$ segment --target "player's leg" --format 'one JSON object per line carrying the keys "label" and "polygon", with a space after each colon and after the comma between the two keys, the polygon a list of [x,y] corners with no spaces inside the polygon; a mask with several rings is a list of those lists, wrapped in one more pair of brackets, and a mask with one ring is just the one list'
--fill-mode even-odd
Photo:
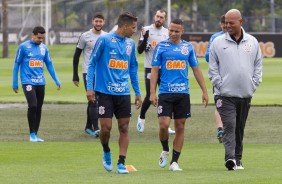
{"label": "player's leg", "polygon": [[217,128],[217,137],[219,141],[219,143],[222,143],[223,141],[223,136],[224,134],[223,127],[222,123],[221,118],[218,111],[216,110],[215,109],[214,116]]}
{"label": "player's leg", "polygon": [[162,147],[162,151],[159,159],[159,163],[160,167],[164,168],[168,163],[168,158],[170,150],[169,149],[169,142],[168,144],[169,139],[169,135],[168,130],[172,114],[173,108],[173,104],[171,100],[172,99],[171,94],[162,94],[160,95],[159,96],[158,104],[158,108],[159,128],[159,137]]}
{"label": "player's leg", "polygon": [[37,141],[39,142],[43,142],[45,141],[38,136],[38,132],[40,125],[42,109],[43,104],[45,95],[45,86],[43,85],[39,86],[35,86],[36,95],[37,99],[36,118],[36,129]]}
{"label": "player's leg", "polygon": [[28,120],[29,127],[30,133],[30,141],[33,142],[37,142],[36,131],[37,131],[36,118],[37,100],[35,91],[34,86],[30,85],[23,85],[23,89],[26,99],[28,106],[27,116]]}
{"label": "player's leg", "polygon": [[111,134],[112,125],[113,107],[113,103],[110,95],[105,94],[97,92],[96,95],[97,98],[99,98],[99,107],[98,105],[99,111],[99,117],[101,129],[100,130],[100,141],[102,145],[103,149],[103,165],[106,170],[110,172],[111,170],[112,172],[112,164],[111,151],[109,146],[110,132]]}
{"label": "player's leg", "polygon": [[149,101],[150,95],[150,86],[151,72],[151,68],[145,68],[145,86],[146,92],[144,100],[143,100],[140,112],[140,114],[138,118],[137,125],[137,131],[141,133],[144,132],[145,124],[145,115],[151,104],[150,99]]}
{"label": "player's leg", "polygon": [[172,159],[170,163],[170,170],[173,171],[179,171],[183,170],[178,166],[178,161],[184,142],[184,138],[185,122],[187,118],[191,116],[190,107],[190,95],[188,94],[174,94],[173,108],[174,120],[175,131],[176,131],[175,137],[173,142],[173,146]]}
{"label": "player's leg", "polygon": [[234,166],[236,165],[235,158],[235,148],[236,144],[235,139],[236,117],[236,99],[234,98],[229,97],[215,96],[216,102],[216,106],[222,120],[223,124],[224,131],[224,135],[223,139],[224,139],[223,143],[225,148],[225,165],[228,170],[234,170]]}
{"label": "player's leg", "polygon": [[[92,113],[91,112],[92,107],[91,109],[91,107],[93,103],[94,102],[88,102],[87,107],[87,118],[85,127],[84,131],[91,136],[95,137],[94,133],[93,124],[91,120]],[[86,77],[87,73],[83,73],[83,78],[85,90],[88,88],[86,88],[87,84]],[[98,121],[97,119],[97,123],[98,125]]]}
{"label": "player's leg", "polygon": [[114,98],[115,106],[115,115],[118,121],[118,128],[120,136],[119,137],[119,157],[117,165],[117,169],[116,172],[120,174],[127,174],[129,173],[125,166],[125,161],[127,153],[129,142],[128,128],[131,115],[131,110],[130,95],[123,95],[119,96],[115,96]]}
{"label": "player's leg", "polygon": [[243,148],[243,144],[244,130],[248,114],[250,108],[251,98],[243,98],[245,99],[240,99],[241,101],[237,108],[236,127],[236,139],[235,156],[237,169],[244,169],[244,167],[242,165],[241,159],[242,159]]}

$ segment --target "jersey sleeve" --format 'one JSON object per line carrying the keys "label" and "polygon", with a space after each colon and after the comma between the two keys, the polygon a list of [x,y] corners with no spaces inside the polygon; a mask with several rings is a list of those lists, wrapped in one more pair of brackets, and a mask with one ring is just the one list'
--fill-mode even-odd
{"label": "jersey sleeve", "polygon": [[88,65],[88,69],[86,78],[87,82],[87,90],[93,90],[94,82],[95,71],[96,65],[100,58],[103,52],[105,45],[105,39],[103,37],[99,37],[95,44],[94,48],[90,56],[89,62]]}
{"label": "jersey sleeve", "polygon": [[85,34],[82,34],[79,39],[76,47],[83,50],[85,47],[86,43],[85,38]]}
{"label": "jersey sleeve", "polygon": [[133,42],[132,46],[133,45],[132,51],[130,59],[130,68],[129,72],[132,85],[132,87],[134,91],[136,96],[141,96],[140,87],[139,87],[138,70],[138,64],[136,54],[135,44]]}
{"label": "jersey sleeve", "polygon": [[18,89],[18,75],[19,67],[21,64],[23,60],[24,51],[24,47],[21,45],[20,45],[17,51],[15,58],[14,64],[13,73],[12,88],[14,89]]}
{"label": "jersey sleeve", "polygon": [[55,81],[56,85],[57,86],[61,86],[61,84],[58,78],[55,70],[50,56],[47,47],[45,47],[46,55],[45,53],[44,61],[48,71],[54,81]]}

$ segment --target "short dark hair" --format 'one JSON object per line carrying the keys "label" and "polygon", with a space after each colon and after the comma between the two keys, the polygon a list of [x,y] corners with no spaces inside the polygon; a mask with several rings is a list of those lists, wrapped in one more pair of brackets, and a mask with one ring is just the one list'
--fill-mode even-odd
{"label": "short dark hair", "polygon": [[100,13],[98,13],[94,15],[92,19],[93,21],[95,18],[99,18],[104,20],[104,16]]}
{"label": "short dark hair", "polygon": [[125,12],[121,14],[118,19],[117,24],[120,28],[122,26],[125,24],[132,24],[133,22],[137,22],[137,20],[138,18],[133,14],[129,12]]}
{"label": "short dark hair", "polygon": [[225,23],[225,15],[222,15],[220,19],[221,24],[222,23]]}
{"label": "short dark hair", "polygon": [[32,33],[35,35],[39,34],[37,33],[43,34],[47,32],[45,31],[44,27],[40,26],[36,26],[36,28],[35,26]]}
{"label": "short dark hair", "polygon": [[180,19],[174,19],[170,22],[176,24],[183,26],[184,24],[182,20]]}

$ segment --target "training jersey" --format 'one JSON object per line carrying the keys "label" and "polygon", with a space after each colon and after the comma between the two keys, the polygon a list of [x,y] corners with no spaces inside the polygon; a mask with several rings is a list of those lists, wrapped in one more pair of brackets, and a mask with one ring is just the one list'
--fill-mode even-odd
{"label": "training jersey", "polygon": [[42,43],[38,45],[30,40],[28,40],[19,45],[19,47],[16,54],[14,65],[13,74],[13,89],[18,89],[18,71],[20,67],[20,74],[21,84],[23,85],[27,84],[36,85],[45,85],[46,83],[44,75],[44,62],[46,66],[48,70],[48,71],[55,82],[57,86],[60,86],[61,84],[57,76],[50,57],[48,49],[46,45]]}
{"label": "training jersey", "polygon": [[90,56],[93,50],[95,44],[99,36],[106,34],[108,33],[102,30],[100,34],[95,34],[93,31],[93,29],[91,29],[88,31],[83,33],[80,37],[77,44],[77,48],[82,49],[83,51],[83,58],[82,69],[82,73],[87,73],[88,64]]}
{"label": "training jersey", "polygon": [[99,37],[95,45],[89,61],[89,64],[87,76],[87,90],[93,90],[93,78],[95,74],[95,91],[111,95],[130,95],[130,89],[128,79],[130,77],[133,89],[137,97],[141,95],[139,86],[138,75],[137,76],[138,65],[134,40],[130,38],[123,38],[119,36],[114,32]]}
{"label": "training jersey", "polygon": [[195,51],[191,43],[188,42],[181,39],[181,43],[177,44],[172,44],[167,38],[167,40],[160,42],[157,46],[155,50],[152,62],[152,66],[156,66],[161,67],[160,72],[160,77],[159,94],[168,93],[181,93],[190,94],[189,89],[188,66],[193,67],[199,66]]}
{"label": "training jersey", "polygon": [[[152,66],[151,64],[153,56],[154,50],[157,44],[161,41],[168,39],[169,35],[168,34],[168,29],[163,27],[163,26],[159,29],[155,27],[155,24],[151,24],[150,26],[145,26],[144,29],[145,31],[149,30],[149,34],[148,39],[147,41],[151,44],[151,48],[149,51],[145,52],[144,65],[145,68],[152,68]],[[140,37],[140,41],[144,40],[144,38],[142,33],[141,31]]]}
{"label": "training jersey", "polygon": [[210,48],[211,44],[215,38],[225,33],[223,32],[225,31],[221,31],[219,32],[218,32],[212,35],[209,41],[207,50],[205,56],[206,61],[209,62],[209,58]]}

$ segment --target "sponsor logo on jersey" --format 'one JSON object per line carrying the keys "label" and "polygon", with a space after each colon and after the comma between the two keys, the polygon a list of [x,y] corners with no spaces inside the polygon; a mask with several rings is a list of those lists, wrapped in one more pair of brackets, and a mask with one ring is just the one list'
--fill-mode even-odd
{"label": "sponsor logo on jersey", "polygon": [[127,55],[130,55],[132,51],[132,47],[133,46],[130,45],[126,46],[126,51]]}
{"label": "sponsor logo on jersey", "polygon": [[109,82],[107,87],[109,91],[117,93],[122,93],[126,91],[126,89],[127,83],[113,83]]}
{"label": "sponsor logo on jersey", "polygon": [[169,91],[174,93],[177,92],[181,92],[186,90],[186,88],[185,83],[175,83],[173,84],[169,83],[168,85],[168,89]]}
{"label": "sponsor logo on jersey", "polygon": [[43,61],[41,60],[29,60],[29,67],[43,67]]}
{"label": "sponsor logo on jersey", "polygon": [[31,48],[31,45],[27,45],[26,48],[29,49]]}
{"label": "sponsor logo on jersey", "polygon": [[180,69],[184,69],[186,68],[186,64],[185,60],[167,60],[166,65],[166,69],[169,70]]}
{"label": "sponsor logo on jersey", "polygon": [[113,50],[108,54],[116,55],[117,53],[116,54],[115,50]]}
{"label": "sponsor logo on jersey", "polygon": [[31,80],[33,83],[42,83],[43,81],[43,76],[34,76],[36,77],[32,77]]}
{"label": "sponsor logo on jersey", "polygon": [[110,58],[109,64],[109,68],[120,69],[125,69],[123,70],[128,69],[128,61],[119,60],[111,59]]}
{"label": "sponsor logo on jersey", "polygon": [[112,37],[111,40],[111,42],[116,43],[117,42],[116,38]]}
{"label": "sponsor logo on jersey", "polygon": [[184,55],[188,55],[189,51],[187,46],[182,46],[181,49],[181,53]]}
{"label": "sponsor logo on jersey", "polygon": [[41,55],[43,55],[44,57],[45,53],[45,48],[41,47],[40,46],[40,51]]}
{"label": "sponsor logo on jersey", "polygon": [[167,42],[163,45],[166,47],[169,47],[170,45],[171,44]]}

